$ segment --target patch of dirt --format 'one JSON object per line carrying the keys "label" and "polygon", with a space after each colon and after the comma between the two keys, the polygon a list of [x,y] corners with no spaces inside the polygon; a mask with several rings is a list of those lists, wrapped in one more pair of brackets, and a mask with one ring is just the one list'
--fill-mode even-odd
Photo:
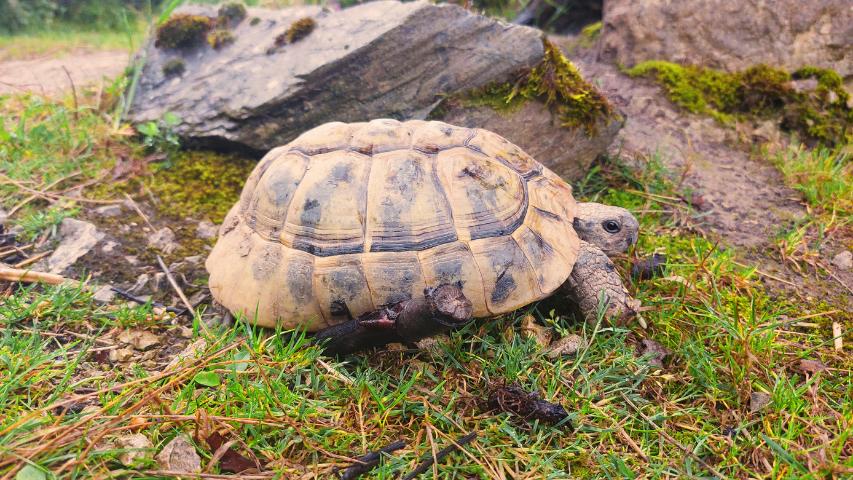
{"label": "patch of dirt", "polygon": [[128,53],[124,51],[76,51],[58,58],[48,57],[23,60],[13,60],[0,62],[0,94],[30,92],[52,96],[63,93],[71,88],[70,76],[76,88],[101,81],[106,77],[108,82],[122,72],[128,63]]}
{"label": "patch of dirt", "polygon": [[[663,164],[670,172],[681,176],[682,185],[690,197],[686,199],[698,212],[693,218],[696,228],[727,245],[738,247],[748,261],[783,281],[764,275],[763,279],[775,290],[793,289],[815,299],[837,298],[842,306],[849,305],[850,297],[847,290],[851,284],[851,272],[834,271],[836,278],[828,280],[795,271],[778,259],[774,238],[808,216],[801,195],[784,184],[783,175],[772,165],[754,158],[750,151],[751,144],[762,140],[754,135],[766,135],[772,138],[779,133],[774,128],[738,129],[721,126],[715,120],[681,111],[666,98],[660,87],[649,81],[634,79],[622,74],[617,66],[596,61],[594,51],[578,51],[576,39],[565,37],[554,42],[569,51],[575,50],[570,57],[585,77],[598,87],[628,118],[611,147],[611,153],[627,159],[645,159],[657,154]],[[829,261],[835,253],[844,249],[844,239],[834,239],[824,243],[821,254]]]}

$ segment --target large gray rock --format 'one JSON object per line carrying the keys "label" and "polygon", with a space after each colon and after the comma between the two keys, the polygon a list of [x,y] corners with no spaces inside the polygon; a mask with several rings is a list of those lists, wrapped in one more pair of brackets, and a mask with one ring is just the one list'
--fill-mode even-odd
{"label": "large gray rock", "polygon": [[[543,32],[477,15],[457,6],[415,2],[377,1],[334,12],[315,7],[297,7],[280,10],[250,9],[247,17],[234,28],[235,43],[216,50],[204,44],[187,50],[162,49],[151,43],[145,49],[147,60],[130,114],[132,122],[155,121],[171,110],[183,119],[175,130],[191,145],[239,147],[261,153],[292,140],[302,132],[329,121],[365,121],[376,118],[424,119],[449,95],[466,92],[493,82],[507,82],[538,64],[544,56]],[[493,129],[534,154],[545,152],[540,161],[572,176],[582,173],[592,160],[606,149],[619,126],[611,121],[594,135],[564,128],[547,107],[532,101],[530,106],[510,115],[485,109],[452,112],[444,121]],[[302,40],[272,49],[275,38],[298,19],[308,16],[316,20],[316,29]],[[168,76],[163,72],[164,64],[177,58],[184,62],[183,74]],[[178,12],[216,16],[215,8],[191,5]]]}
{"label": "large gray rock", "polygon": [[765,63],[793,70],[808,65],[834,69],[844,77],[853,75],[853,6],[849,0],[740,0],[607,0],[604,4],[601,57],[629,66],[647,60],[666,60],[738,71],[757,63]]}
{"label": "large gray rock", "polygon": [[[494,80],[506,80],[513,72],[534,66],[543,56],[541,32],[525,27],[511,26],[471,13],[457,6],[379,1],[334,12],[311,6],[277,10],[249,9],[249,16],[233,29],[236,42],[217,51],[206,45],[184,51],[147,46],[147,60],[130,116],[134,122],[160,119],[168,110],[176,113],[184,120],[177,130],[182,136],[206,142],[233,142],[262,152],[287,142],[310,128],[329,121],[365,121],[376,117],[423,118],[443,94],[477,87]],[[277,36],[298,19],[312,16],[318,25],[306,38],[267,54]],[[180,56],[186,65],[182,76],[167,77],[162,70],[165,63]],[[216,16],[215,7],[192,6],[178,11]]]}

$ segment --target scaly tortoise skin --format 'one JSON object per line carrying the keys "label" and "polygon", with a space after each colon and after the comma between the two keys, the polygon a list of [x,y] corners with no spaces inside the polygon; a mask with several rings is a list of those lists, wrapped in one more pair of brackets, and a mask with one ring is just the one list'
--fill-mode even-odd
{"label": "scaly tortoise skin", "polygon": [[[579,208],[567,183],[507,140],[489,131],[456,127],[440,122],[414,121],[401,122],[385,119],[362,123],[328,123],[308,131],[290,143],[269,152],[250,174],[239,200],[224,220],[217,242],[205,265],[210,273],[209,286],[214,298],[229,310],[260,326],[300,327],[313,332],[385,305],[424,295],[424,288],[456,282],[473,305],[474,318],[507,313],[549,295],[566,282],[583,248],[591,248],[575,232]],[[611,271],[604,274],[602,288],[615,297],[619,314],[632,307],[620,279]],[[595,262],[612,262],[593,246],[592,275],[605,268]],[[576,283],[566,288],[579,292],[584,286]]]}

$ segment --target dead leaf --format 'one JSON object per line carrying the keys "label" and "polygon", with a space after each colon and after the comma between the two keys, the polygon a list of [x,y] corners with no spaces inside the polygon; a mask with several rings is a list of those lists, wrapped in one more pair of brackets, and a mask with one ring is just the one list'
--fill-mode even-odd
{"label": "dead leaf", "polygon": [[[557,424],[566,420],[569,415],[563,405],[542,400],[538,392],[528,392],[524,390],[517,384],[508,385],[497,384],[490,386],[485,405],[489,410],[493,410],[512,413],[526,420],[537,420],[551,424]],[[572,428],[571,422],[566,422],[567,428]]]}
{"label": "dead leaf", "polygon": [[135,434],[123,435],[115,438],[114,443],[116,449],[123,450],[118,457],[119,461],[124,465],[132,468],[138,460],[143,459],[147,456],[149,450],[153,449],[153,445],[147,437],[140,433]]}
{"label": "dead leaf", "polygon": [[[233,447],[229,446],[223,455],[221,455],[219,462],[220,471],[224,472],[235,473],[235,474],[243,472],[251,468],[256,468],[257,466],[253,461],[236,451]],[[225,437],[218,432],[213,432],[205,440],[213,453],[216,453],[226,442]]]}
{"label": "dead leaf", "polygon": [[678,275],[670,275],[672,276],[663,277],[662,280],[665,280],[674,282],[679,283],[686,286],[689,286],[689,282],[683,277]]}
{"label": "dead leaf", "polygon": [[170,369],[178,365],[186,359],[198,357],[200,353],[204,351],[207,347],[207,342],[204,338],[200,338],[185,347],[184,350],[179,353],[167,364],[166,369]]}
{"label": "dead leaf", "polygon": [[632,277],[639,280],[648,280],[658,276],[662,275],[665,269],[667,261],[666,255],[658,253],[654,253],[646,258],[636,260],[633,265],[631,271]]}
{"label": "dead leaf", "polygon": [[583,338],[573,333],[552,342],[545,352],[548,357],[552,359],[556,359],[564,355],[570,355],[575,354],[583,343]]}
{"label": "dead leaf", "polygon": [[157,335],[145,330],[126,330],[119,334],[118,339],[119,341],[130,345],[137,350],[143,351],[155,345],[160,344],[160,339]]}
{"label": "dead leaf", "polygon": [[551,332],[550,328],[537,324],[533,316],[531,315],[525,315],[522,319],[520,328],[526,338],[533,338],[541,347],[545,347],[549,345],[551,340]]}
{"label": "dead leaf", "polygon": [[128,348],[122,348],[118,349],[114,349],[109,351],[109,360],[112,362],[125,362],[131,359],[134,353],[132,349]]}
{"label": "dead leaf", "polygon": [[823,371],[827,369],[826,365],[819,360],[801,359],[797,366],[798,370],[804,373],[808,374],[812,374],[817,373]]}
{"label": "dead leaf", "polygon": [[637,356],[650,357],[648,362],[649,364],[658,368],[664,368],[663,361],[671,352],[654,340],[648,339],[642,339],[637,347]]}
{"label": "dead leaf", "polygon": [[201,459],[188,437],[184,434],[180,434],[166,444],[155,459],[162,469],[172,471],[197,473],[201,471]]}
{"label": "dead leaf", "polygon": [[750,396],[750,412],[755,413],[765,408],[769,404],[771,400],[771,396],[764,392],[752,392]]}

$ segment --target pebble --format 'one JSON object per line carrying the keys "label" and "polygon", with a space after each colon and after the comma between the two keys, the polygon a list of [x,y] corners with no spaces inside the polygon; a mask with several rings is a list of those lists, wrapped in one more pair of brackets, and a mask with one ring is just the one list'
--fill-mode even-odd
{"label": "pebble", "polygon": [[176,250],[179,246],[175,239],[175,235],[173,231],[167,227],[158,230],[148,237],[148,245],[161,251],[166,254],[170,254]]}
{"label": "pebble", "polygon": [[93,295],[93,298],[96,302],[105,304],[113,301],[116,295],[109,285],[105,285],[98,288]]}
{"label": "pebble", "polygon": [[853,268],[853,254],[850,250],[846,250],[834,256],[831,262],[833,265],[842,270],[848,270]]}
{"label": "pebble", "polygon": [[106,205],[99,207],[95,208],[93,211],[96,215],[109,218],[118,216],[122,214],[122,206],[118,204],[112,204],[110,205]]}
{"label": "pebble", "polygon": [[59,245],[48,259],[47,264],[50,273],[61,273],[90,251],[104,237],[103,233],[98,231],[94,224],[70,218],[64,218],[60,227],[60,234],[61,240]]}
{"label": "pebble", "polygon": [[206,240],[216,238],[218,231],[218,226],[207,220],[204,220],[199,222],[196,228],[197,234],[199,238]]}

